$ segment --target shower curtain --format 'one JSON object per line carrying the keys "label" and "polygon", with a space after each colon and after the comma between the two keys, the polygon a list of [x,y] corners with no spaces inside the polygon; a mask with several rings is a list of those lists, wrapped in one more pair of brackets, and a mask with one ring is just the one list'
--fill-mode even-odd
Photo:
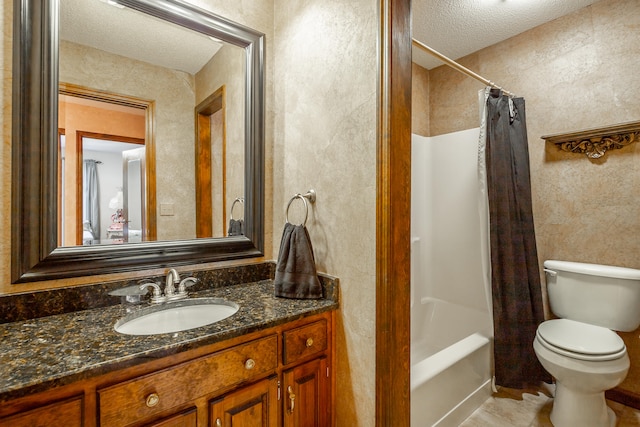
{"label": "shower curtain", "polygon": [[513,388],[523,388],[551,379],[539,363],[532,346],[538,324],[544,320],[543,307],[532,210],[528,147],[526,131],[524,99],[505,96],[500,90],[492,89],[487,92],[486,115],[486,145],[485,150],[489,209],[492,295],[494,326],[494,356],[496,385]]}
{"label": "shower curtain", "polygon": [[100,239],[100,222],[99,199],[98,174],[97,169],[97,160],[84,160],[83,175],[83,228],[87,228],[91,231],[94,240]]}

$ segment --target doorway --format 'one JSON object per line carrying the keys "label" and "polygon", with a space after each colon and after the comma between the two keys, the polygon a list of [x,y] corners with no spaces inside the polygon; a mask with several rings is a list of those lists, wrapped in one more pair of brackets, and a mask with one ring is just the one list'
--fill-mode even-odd
{"label": "doorway", "polygon": [[[117,244],[141,242],[147,240],[144,230],[146,225],[145,216],[146,205],[145,196],[145,152],[144,139],[131,138],[115,135],[96,134],[77,130],[78,169],[78,194],[82,196],[82,202],[77,204],[76,223],[77,234],[76,245]],[[95,167],[95,181],[86,173]]]}
{"label": "doorway", "polygon": [[156,239],[155,199],[155,164],[153,130],[153,102],[62,83],[59,92],[59,130],[58,147],[59,153],[58,178],[59,184],[58,207],[58,246],[131,243],[140,241],[151,241]]}

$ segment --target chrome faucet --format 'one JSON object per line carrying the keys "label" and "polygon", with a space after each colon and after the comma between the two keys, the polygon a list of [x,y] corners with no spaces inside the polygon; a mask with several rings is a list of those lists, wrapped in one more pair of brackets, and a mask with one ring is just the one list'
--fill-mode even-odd
{"label": "chrome faucet", "polygon": [[[138,289],[143,290],[150,286],[154,289],[150,300],[153,303],[160,303],[182,299],[187,297],[188,295],[186,288],[191,286],[198,282],[198,279],[194,277],[190,277],[180,280],[180,277],[178,273],[174,268],[170,268],[167,273],[166,276],[164,295],[162,294],[162,290],[158,282],[147,282],[140,285]],[[177,285],[177,293],[176,290],[176,283]]]}
{"label": "chrome faucet", "polygon": [[174,268],[170,268],[167,273],[166,277],[165,286],[165,291],[164,289],[165,297],[169,300],[174,299],[175,291],[175,287],[174,283],[180,282],[180,278],[178,272]]}

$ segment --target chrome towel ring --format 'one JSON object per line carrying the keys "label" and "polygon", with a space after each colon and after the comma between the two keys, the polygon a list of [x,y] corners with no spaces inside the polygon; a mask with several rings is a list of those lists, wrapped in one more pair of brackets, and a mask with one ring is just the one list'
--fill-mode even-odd
{"label": "chrome towel ring", "polygon": [[289,223],[288,214],[291,203],[296,199],[300,199],[303,201],[305,208],[305,214],[304,221],[300,225],[305,226],[308,216],[308,207],[307,198],[311,203],[315,203],[316,199],[316,194],[315,190],[311,189],[305,194],[296,193],[289,201],[286,208],[285,218],[287,223]]}
{"label": "chrome towel ring", "polygon": [[233,220],[234,220],[233,213],[234,208],[237,202],[244,206],[244,198],[240,197],[241,198],[237,198],[233,201],[230,212],[230,219]]}

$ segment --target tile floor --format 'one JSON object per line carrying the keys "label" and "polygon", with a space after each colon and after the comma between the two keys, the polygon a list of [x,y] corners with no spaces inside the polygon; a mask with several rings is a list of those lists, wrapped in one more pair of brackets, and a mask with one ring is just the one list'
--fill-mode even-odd
{"label": "tile floor", "polygon": [[[529,390],[527,391],[499,388],[499,391],[490,398],[466,420],[459,427],[553,427],[549,419],[552,403],[552,389]],[[640,427],[640,411],[609,400],[608,405],[613,409],[618,418],[617,427]]]}

